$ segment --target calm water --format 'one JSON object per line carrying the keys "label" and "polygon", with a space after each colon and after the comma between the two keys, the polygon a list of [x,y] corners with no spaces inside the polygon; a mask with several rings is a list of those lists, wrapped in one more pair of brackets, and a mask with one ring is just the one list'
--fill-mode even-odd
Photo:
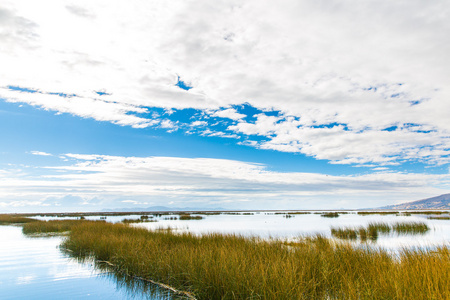
{"label": "calm water", "polygon": [[[92,263],[80,263],[67,256],[58,247],[62,240],[61,237],[30,238],[23,235],[20,227],[10,226],[0,226],[0,235],[2,243],[0,250],[0,299],[7,299],[170,299],[174,299],[174,295],[169,295],[152,285],[127,278],[119,278],[112,273],[96,269]],[[426,215],[397,216],[393,215],[358,215],[354,213],[343,214],[336,218],[325,218],[317,214],[294,215],[289,219],[280,214],[257,212],[251,215],[208,215],[202,220],[166,220],[167,215],[153,218],[158,222],[133,224],[150,229],[171,227],[183,231],[188,231],[199,234],[212,232],[235,233],[247,236],[255,236],[294,239],[300,236],[318,233],[331,237],[330,228],[342,226],[351,227],[366,226],[371,222],[386,222],[390,224],[405,221],[423,221],[432,229],[423,235],[381,235],[373,245],[396,251],[403,247],[432,247],[438,245],[450,245],[450,220],[429,220]],[[132,216],[118,216],[108,217],[106,221],[119,222],[125,218],[139,218],[140,214]],[[100,219],[94,216],[86,219]],[[40,219],[54,219],[46,217]]]}
{"label": "calm water", "polygon": [[359,215],[355,213],[343,214],[336,218],[326,218],[322,217],[318,214],[313,214],[294,215],[290,218],[286,218],[279,214],[267,213],[256,213],[253,215],[217,215],[207,216],[202,220],[190,220],[186,221],[174,220],[164,220],[164,216],[158,219],[158,222],[146,223],[140,223],[133,225],[151,229],[169,227],[176,228],[182,231],[187,231],[200,234],[209,232],[232,233],[236,233],[247,236],[259,236],[265,238],[269,237],[290,239],[302,236],[318,233],[326,236],[331,237],[331,227],[353,227],[366,226],[371,222],[385,222],[391,224],[398,222],[413,222],[415,221],[424,222],[431,228],[426,234],[420,235],[399,235],[394,233],[387,235],[380,235],[378,239],[374,245],[392,250],[396,250],[405,247],[409,248],[418,247],[426,247],[440,245],[449,245],[450,241],[450,220],[428,220],[426,215],[397,216],[395,215]]}
{"label": "calm water", "polygon": [[29,238],[22,235],[21,227],[9,226],[0,226],[1,245],[0,250],[0,299],[4,300],[9,299],[107,299],[172,299],[152,285],[147,284],[141,281],[127,281],[128,278],[117,278],[114,274],[97,270],[89,263],[79,263],[62,253],[58,247],[61,242],[62,237]]}

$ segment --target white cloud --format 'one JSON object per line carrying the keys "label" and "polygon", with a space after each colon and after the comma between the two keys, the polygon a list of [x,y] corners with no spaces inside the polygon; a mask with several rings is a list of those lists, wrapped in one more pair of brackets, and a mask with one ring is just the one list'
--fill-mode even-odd
{"label": "white cloud", "polygon": [[246,115],[238,113],[235,109],[231,108],[230,108],[223,110],[219,110],[213,113],[212,116],[215,117],[226,118],[234,120],[239,120],[245,117]]}
{"label": "white cloud", "polygon": [[[397,199],[415,200],[449,191],[449,175],[409,174],[390,172],[348,176],[334,176],[317,173],[287,172],[271,172],[264,165],[239,161],[222,159],[163,157],[129,157],[97,155],[66,154],[69,164],[42,168],[41,173],[33,176],[9,173],[0,182],[0,206],[9,208],[45,206],[44,210],[54,209],[65,210],[74,207],[87,210],[116,207],[123,207],[124,203],[161,205],[176,200],[179,205],[189,206],[196,202],[204,205],[221,204],[234,208],[245,199],[246,208],[280,208],[281,204],[289,208],[314,208],[314,206],[305,207],[304,200],[316,197],[329,207],[335,208],[335,199],[356,199],[348,203],[348,207],[365,207],[365,199],[378,199],[380,205],[388,204]],[[441,185],[440,189],[432,188],[433,185]]]}
{"label": "white cloud", "polygon": [[195,121],[191,123],[191,127],[203,127],[208,125],[208,123],[204,121]]}
{"label": "white cloud", "polygon": [[34,155],[43,156],[53,156],[52,154],[40,151],[31,151],[30,153]]}
{"label": "white cloud", "polygon": [[[17,0],[2,2],[0,13],[0,96],[10,102],[25,103],[62,113],[139,128],[158,125],[160,121],[137,116],[149,107],[172,109],[194,108],[222,118],[242,120],[244,114],[228,107],[245,103],[265,111],[279,111],[281,117],[292,116],[293,120],[276,123],[276,117],[258,120],[260,129],[241,121],[234,129],[242,133],[266,136],[269,140],[258,147],[284,151],[298,152],[339,163],[386,163],[396,160],[421,160],[440,164],[448,162],[450,127],[448,120],[450,89],[448,82],[450,75],[450,37],[450,6],[447,2],[405,1],[322,2],[300,1],[216,1],[213,6],[207,1],[143,1],[132,0],[128,2],[48,0],[37,2]],[[9,90],[7,86],[18,86],[39,90],[33,94]],[[187,92],[175,86],[178,77],[194,87]],[[405,124],[416,124],[430,133],[418,132],[405,128]],[[340,123],[347,128],[320,129],[316,126]],[[392,133],[381,130],[391,126],[403,128]],[[100,96],[94,91],[108,91],[107,95]],[[77,96],[62,97],[51,92]],[[53,7],[49,11],[41,7]]]}

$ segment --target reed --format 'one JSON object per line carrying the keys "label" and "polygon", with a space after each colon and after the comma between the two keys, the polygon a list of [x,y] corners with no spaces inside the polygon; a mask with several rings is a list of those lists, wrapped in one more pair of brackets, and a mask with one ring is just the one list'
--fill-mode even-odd
{"label": "reed", "polygon": [[280,240],[263,240],[255,237],[247,238],[236,235],[209,234],[200,236],[188,233],[176,234],[169,230],[153,231],[128,226],[124,224],[94,223],[83,222],[73,227],[63,246],[80,258],[92,256],[97,260],[108,261],[127,274],[143,277],[172,286],[178,289],[191,292],[199,299],[450,299],[450,292],[448,282],[450,278],[450,252],[448,247],[443,247],[432,250],[403,250],[396,258],[383,249],[364,247],[356,247],[346,243],[336,243],[321,236],[306,237],[288,245]]}
{"label": "reed", "polygon": [[202,216],[193,216],[189,214],[182,214],[181,216],[180,214],[179,220],[201,220],[205,218]]}
{"label": "reed", "polygon": [[394,224],[392,227],[393,231],[394,231],[399,234],[406,234],[410,233],[417,234],[423,234],[430,230],[426,223],[422,222],[401,222]]}
{"label": "reed", "polygon": [[390,232],[394,232],[398,234],[422,234],[426,233],[429,229],[428,225],[423,222],[398,222],[392,225],[382,222],[373,222],[368,224],[367,228],[361,227],[357,229],[349,227],[332,227],[331,232],[332,236],[341,239],[349,239],[354,240],[359,236],[362,242],[368,239],[377,240],[379,234],[389,234]]}
{"label": "reed", "polygon": [[450,216],[428,216],[427,219],[436,220],[450,220]]}
{"label": "reed", "polygon": [[127,224],[134,223],[138,223],[153,222],[157,222],[157,220],[151,219],[135,219],[125,218],[120,222],[125,223],[129,223]]}
{"label": "reed", "polygon": [[400,212],[396,211],[360,211],[356,213],[359,215],[375,215],[373,214],[384,215],[397,214]]}
{"label": "reed", "polygon": [[375,231],[383,233],[390,233],[392,228],[391,227],[388,223],[380,222],[373,222],[368,224],[368,231]]}
{"label": "reed", "polygon": [[331,230],[331,234],[336,237],[338,238],[345,239],[356,239],[358,235],[358,231],[357,229],[347,228],[333,228],[332,226]]}
{"label": "reed", "polygon": [[[70,231],[72,227],[83,222],[97,222],[95,221],[89,221],[83,220],[77,219],[79,220],[59,220],[39,221],[39,220],[32,222],[27,223],[23,225],[22,232],[27,235],[32,234],[48,233],[55,232],[59,233],[64,232]],[[103,221],[96,221],[99,222],[105,222]]]}
{"label": "reed", "polygon": [[321,215],[320,213],[321,217],[331,218],[335,218],[339,217],[339,213],[337,212],[329,212],[325,213],[321,213]]}
{"label": "reed", "polygon": [[143,215],[138,219],[125,218],[120,222],[125,223],[136,223],[153,222],[157,222],[157,220],[153,219],[153,216]]}
{"label": "reed", "polygon": [[429,215],[438,215],[448,213],[448,211],[444,211],[432,210],[430,211],[408,211],[408,213],[412,214]]}
{"label": "reed", "polygon": [[37,220],[32,218],[26,217],[22,215],[10,214],[0,214],[0,225],[18,224],[22,224],[32,222],[38,221]]}

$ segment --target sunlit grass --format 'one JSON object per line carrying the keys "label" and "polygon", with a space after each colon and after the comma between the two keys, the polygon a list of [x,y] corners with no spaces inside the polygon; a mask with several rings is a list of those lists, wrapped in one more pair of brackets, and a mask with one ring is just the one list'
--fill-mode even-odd
{"label": "sunlit grass", "polygon": [[404,250],[396,257],[384,250],[375,248],[357,247],[344,243],[336,243],[321,236],[304,238],[288,246],[280,240],[266,240],[235,235],[208,234],[199,236],[188,233],[176,234],[169,230],[161,231],[150,231],[121,224],[112,224],[96,222],[83,222],[73,228],[63,246],[73,251],[74,255],[81,257],[92,255],[98,260],[111,262],[120,270],[132,275],[140,276],[170,285],[178,289],[192,292],[199,299],[450,299],[449,283],[450,275],[450,253],[448,247],[443,247],[432,250]]}

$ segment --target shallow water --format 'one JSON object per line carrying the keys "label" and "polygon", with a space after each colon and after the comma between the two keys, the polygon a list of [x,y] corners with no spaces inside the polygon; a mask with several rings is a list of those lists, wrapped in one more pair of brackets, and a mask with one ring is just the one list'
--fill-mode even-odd
{"label": "shallow water", "polygon": [[130,281],[129,278],[119,278],[112,273],[99,271],[90,263],[80,263],[61,252],[59,248],[62,237],[51,237],[29,238],[22,235],[21,227],[11,226],[0,226],[0,235],[2,243],[0,249],[0,299],[90,299],[172,299],[154,286],[143,282],[134,280]]}
{"label": "shallow water", "polygon": [[355,213],[340,214],[338,218],[327,218],[315,213],[295,215],[290,218],[285,218],[283,214],[278,214],[261,212],[250,215],[208,215],[202,220],[164,220],[164,216],[158,219],[158,222],[133,224],[133,226],[145,227],[151,229],[170,227],[199,234],[212,232],[227,233],[234,233],[246,236],[257,236],[265,238],[269,237],[293,239],[302,236],[318,233],[331,238],[331,227],[355,227],[366,226],[372,222],[385,222],[391,224],[398,222],[424,222],[431,228],[427,233],[419,235],[400,235],[393,233],[386,235],[380,234],[376,242],[369,243],[391,250],[397,250],[403,248],[428,247],[449,245],[450,239],[450,220],[428,220],[426,215],[399,216],[393,215],[359,215]]}

